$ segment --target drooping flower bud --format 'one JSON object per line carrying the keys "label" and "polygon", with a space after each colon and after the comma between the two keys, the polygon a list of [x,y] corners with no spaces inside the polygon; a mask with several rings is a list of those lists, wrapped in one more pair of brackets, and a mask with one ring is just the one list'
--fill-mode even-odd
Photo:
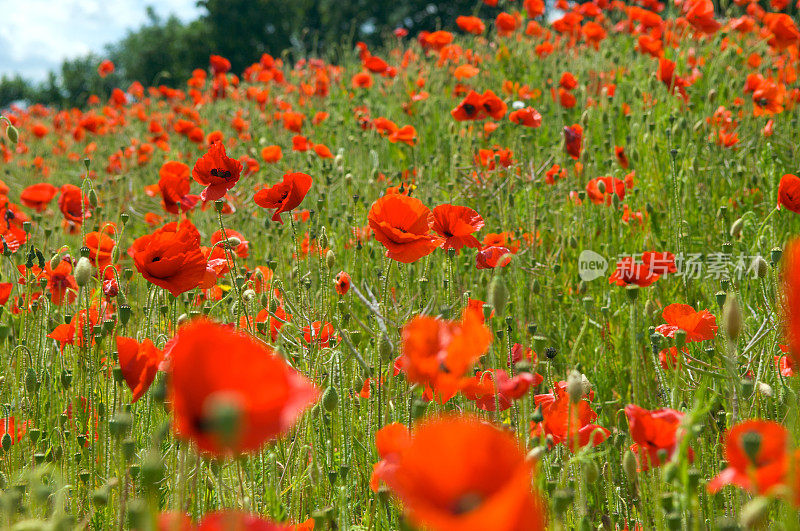
{"label": "drooping flower bud", "polygon": [[91,263],[89,259],[85,257],[81,257],[78,261],[75,267],[74,275],[76,283],[79,287],[83,287],[88,283],[91,276],[92,268]]}

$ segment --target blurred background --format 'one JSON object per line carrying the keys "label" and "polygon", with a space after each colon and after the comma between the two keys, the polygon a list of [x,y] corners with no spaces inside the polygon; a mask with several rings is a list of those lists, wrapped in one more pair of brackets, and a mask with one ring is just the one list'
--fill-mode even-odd
{"label": "blurred background", "polygon": [[[363,41],[372,46],[386,42],[395,28],[405,28],[411,37],[423,30],[451,29],[457,15],[473,14],[493,18],[501,10],[478,0],[163,0],[151,5],[151,0],[0,0],[3,21],[0,27],[0,108],[16,102],[82,107],[91,94],[106,95],[115,87],[125,88],[135,80],[147,86],[159,85],[179,86],[189,78],[194,68],[207,68],[210,53],[222,55],[231,60],[233,72],[239,73],[266,52],[290,62],[295,58],[315,56],[334,62],[341,53],[351,53],[355,42]],[[113,73],[104,78],[98,77],[97,66],[103,59],[109,59],[117,66]]]}

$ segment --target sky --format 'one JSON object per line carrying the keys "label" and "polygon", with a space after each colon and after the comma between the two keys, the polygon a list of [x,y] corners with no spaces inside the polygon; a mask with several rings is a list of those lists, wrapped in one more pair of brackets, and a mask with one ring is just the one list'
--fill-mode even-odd
{"label": "sky", "polygon": [[166,17],[173,13],[185,22],[199,17],[201,10],[195,6],[195,0],[0,0],[0,11],[3,15],[0,24],[0,75],[20,74],[27,79],[35,81],[44,80],[48,71],[59,67],[63,59],[76,57],[91,52],[102,53],[105,45],[115,42],[124,36],[127,29],[136,29],[146,22],[146,7],[151,4],[160,17]]}

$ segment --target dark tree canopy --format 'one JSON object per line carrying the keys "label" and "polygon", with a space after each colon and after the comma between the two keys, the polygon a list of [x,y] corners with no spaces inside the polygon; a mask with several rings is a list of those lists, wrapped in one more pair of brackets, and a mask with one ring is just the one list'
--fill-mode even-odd
{"label": "dark tree canopy", "polygon": [[[186,81],[194,68],[205,67],[211,53],[225,56],[231,61],[234,72],[240,72],[266,52],[279,57],[286,49],[304,55],[317,55],[336,61],[338,51],[351,49],[355,42],[363,41],[373,46],[379,45],[392,29],[403,26],[413,35],[423,30],[450,29],[457,15],[479,13],[485,17],[495,16],[497,10],[483,6],[477,0],[409,0],[397,1],[347,0],[197,0],[204,13],[196,20],[186,23],[173,16],[166,19],[159,17],[152,8],[147,8],[148,21],[136,31],[130,31],[117,42],[107,46],[105,55],[92,54],[64,61],[57,72],[51,72],[45,81],[36,85],[17,76],[0,78],[0,108],[18,100],[62,106],[83,106],[91,94],[107,95],[114,86],[124,87],[136,80],[143,84],[176,86]],[[103,58],[110,58],[116,65],[116,71],[105,79],[98,77],[97,66]]]}

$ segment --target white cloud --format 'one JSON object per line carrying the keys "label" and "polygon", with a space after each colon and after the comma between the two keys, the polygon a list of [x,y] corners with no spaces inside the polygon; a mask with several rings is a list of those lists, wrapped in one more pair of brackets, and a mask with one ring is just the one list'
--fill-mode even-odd
{"label": "white cloud", "polygon": [[146,7],[151,4],[160,16],[165,17],[174,14],[186,22],[200,16],[201,10],[195,6],[196,0],[160,0],[156,3],[150,0],[0,0],[0,13],[4,13],[0,28],[0,74],[19,74],[35,80],[43,80],[48,70],[58,67],[63,59],[76,57],[91,51],[101,53],[105,45],[116,41],[125,35],[126,30],[137,28],[146,22]]}

